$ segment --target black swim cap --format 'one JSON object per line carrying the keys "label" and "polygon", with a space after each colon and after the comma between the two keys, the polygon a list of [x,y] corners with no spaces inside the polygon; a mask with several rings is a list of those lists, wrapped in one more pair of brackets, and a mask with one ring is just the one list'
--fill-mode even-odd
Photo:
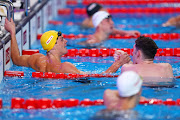
{"label": "black swim cap", "polygon": [[102,6],[100,4],[96,3],[92,3],[90,4],[86,7],[86,11],[89,17],[91,16],[102,8]]}

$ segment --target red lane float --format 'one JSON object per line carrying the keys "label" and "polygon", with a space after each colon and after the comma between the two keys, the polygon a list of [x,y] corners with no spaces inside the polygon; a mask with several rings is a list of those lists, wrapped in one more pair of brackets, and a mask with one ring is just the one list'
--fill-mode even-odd
{"label": "red lane float", "polygon": [[[149,37],[153,39],[154,40],[163,40],[167,41],[172,40],[176,40],[180,39],[180,34],[178,33],[156,33],[150,34],[144,33],[146,34],[142,34],[142,36]],[[89,36],[87,35],[80,34],[76,35],[72,34],[66,35],[68,34],[63,34],[63,37],[69,39],[73,39],[86,38]],[[139,36],[134,37],[132,36],[127,36],[129,35],[122,36],[118,34],[114,35],[110,35],[109,38],[112,39],[133,39],[131,38],[135,39],[139,37]],[[38,40],[41,38],[42,34],[38,34],[37,37]]]}
{"label": "red lane float", "polygon": [[90,77],[94,77],[99,78],[104,77],[108,78],[106,77],[110,78],[114,77],[118,77],[118,75],[104,74],[81,74],[83,75],[79,74],[69,73],[70,74],[60,73],[56,73],[58,74],[51,72],[44,72],[46,73],[40,72],[32,72],[32,77],[35,78],[43,78],[58,79],[72,79],[83,78]]}
{"label": "red lane float", "polygon": [[11,101],[11,109],[19,109],[24,108],[24,101],[26,101],[22,98],[12,98]]}
{"label": "red lane float", "polygon": [[74,107],[79,105],[79,101],[80,100],[76,99],[70,98],[72,99],[65,100],[65,107]]}
{"label": "red lane float", "polygon": [[58,12],[59,15],[70,15],[71,13],[71,9],[69,8],[62,8],[64,9],[59,9]]}
{"label": "red lane float", "polygon": [[78,1],[77,3],[77,0],[67,0],[66,3],[68,5],[77,5]]}
{"label": "red lane float", "polygon": [[61,21],[49,20],[51,21],[48,21],[49,24],[58,25],[62,25],[64,23]]}
{"label": "red lane float", "polygon": [[[74,49],[69,49],[67,54],[63,56],[66,57],[74,57],[76,56],[89,57],[87,56],[92,57],[104,57],[113,56],[116,50],[121,50],[128,53],[130,55],[132,55],[133,49],[127,48],[118,49],[120,48],[114,48],[110,49],[106,48],[96,49],[98,48],[93,48],[91,49],[78,49],[80,50]],[[179,57],[180,55],[180,48],[161,48],[157,49],[156,57],[157,56],[175,56]]]}
{"label": "red lane float", "polygon": [[39,50],[37,49],[31,49],[27,50],[22,50],[22,55],[32,55],[36,53],[39,53]]}
{"label": "red lane float", "polygon": [[38,34],[37,36],[37,40],[41,40],[40,39],[42,35],[43,34]]}
{"label": "red lane float", "polygon": [[2,99],[0,97],[0,109],[2,109],[3,105]]}
{"label": "red lane float", "polygon": [[[47,98],[37,99],[31,98],[24,100],[26,99],[20,98],[12,98],[11,101],[11,109],[44,109],[55,108],[70,107],[85,106],[102,105],[104,104],[104,100],[102,99],[98,99],[93,101],[87,98],[83,100],[74,99],[74,98],[67,99],[65,100],[60,98],[52,100]],[[161,105],[176,106],[174,105],[180,106],[180,99],[175,100],[177,101],[171,99],[167,99],[164,101],[160,99],[151,98],[153,99],[141,100],[140,99],[139,104],[144,105]],[[2,109],[2,99],[0,99],[1,107]]]}
{"label": "red lane float", "polygon": [[38,108],[37,104],[38,106],[38,101],[37,100],[33,98],[30,98],[26,100],[23,106],[24,109],[37,109]]}
{"label": "red lane float", "polygon": [[[163,7],[159,8],[153,7],[155,8],[150,8],[146,7],[148,8],[136,7],[137,8],[132,7],[130,8],[122,7],[120,8],[107,8],[108,12],[112,14],[123,13],[159,13],[157,14],[162,13],[177,13],[175,12],[179,13],[180,12],[180,8],[176,7],[178,8],[174,7]],[[75,8],[73,12],[75,15],[79,15],[86,14],[86,9],[84,8]]]}
{"label": "red lane float", "polygon": [[82,4],[87,5],[93,2],[96,2],[100,4],[107,5],[140,5],[153,4],[168,3],[178,3],[178,1],[176,0],[154,0],[150,1],[150,0],[149,1],[145,0],[131,0],[133,1],[127,0],[83,0],[82,3]]}
{"label": "red lane float", "polygon": [[52,101],[53,100],[46,98],[41,98],[43,99],[39,99],[38,102],[38,108],[41,109],[45,109],[52,108],[52,103],[51,105]]}
{"label": "red lane float", "polygon": [[65,100],[64,100],[60,98],[59,99],[55,99],[53,102],[53,104],[54,108],[60,108],[65,107]]}
{"label": "red lane float", "polygon": [[160,99],[158,99],[152,98],[154,99],[145,100],[141,100],[140,99],[139,104],[143,104],[144,106],[144,104],[157,105],[169,105],[170,106],[175,105],[180,106],[180,99],[178,99],[175,101],[171,99],[167,99],[164,101]]}
{"label": "red lane float", "polygon": [[23,77],[24,76],[24,72],[22,71],[5,71],[4,73],[4,77]]}
{"label": "red lane float", "polygon": [[174,48],[174,56],[180,57],[180,48]]}
{"label": "red lane float", "polygon": [[80,106],[89,106],[93,105],[93,101],[92,101],[89,99],[85,99],[80,102]]}
{"label": "red lane float", "polygon": [[[112,49],[106,48],[102,48],[98,49],[96,48],[88,49],[82,48],[84,49],[68,49],[68,53],[62,56],[63,57],[74,57],[78,56],[85,57],[104,57],[113,56],[116,50],[121,50],[125,52],[127,52],[127,54],[132,55],[133,49],[129,48],[121,48],[123,49],[115,48],[110,48]],[[161,48],[157,49],[156,57],[157,56],[175,56],[180,57],[180,48]],[[39,53],[39,50],[34,50],[30,49],[32,50],[23,50],[23,55],[31,55],[35,53]],[[37,74],[39,74],[38,72]]]}

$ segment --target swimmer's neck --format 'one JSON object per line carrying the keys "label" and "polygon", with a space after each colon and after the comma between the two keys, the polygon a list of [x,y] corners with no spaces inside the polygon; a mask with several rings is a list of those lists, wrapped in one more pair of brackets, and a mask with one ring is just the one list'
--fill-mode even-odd
{"label": "swimmer's neck", "polygon": [[120,97],[120,100],[117,106],[116,110],[126,110],[131,109],[135,107],[137,103],[137,100],[140,98],[136,98],[140,96],[136,95],[134,96],[133,96],[130,98]]}
{"label": "swimmer's neck", "polygon": [[95,33],[94,32],[94,36],[100,41],[103,41],[108,39],[109,38],[109,34],[108,34],[105,32],[101,30],[97,29]]}
{"label": "swimmer's neck", "polygon": [[61,56],[59,56],[59,55],[54,53],[48,52],[47,55],[50,59],[53,59],[59,62],[61,62],[61,58],[60,60]]}
{"label": "swimmer's neck", "polygon": [[140,61],[136,64],[150,64],[154,63],[153,60],[154,59],[145,59]]}

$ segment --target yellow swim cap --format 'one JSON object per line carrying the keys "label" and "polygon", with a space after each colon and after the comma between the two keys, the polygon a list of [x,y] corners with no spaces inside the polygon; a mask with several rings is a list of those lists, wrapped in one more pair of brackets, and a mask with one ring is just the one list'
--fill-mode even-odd
{"label": "yellow swim cap", "polygon": [[40,39],[41,44],[44,50],[47,50],[47,52],[51,50],[54,46],[57,40],[58,36],[58,32],[53,30],[52,31],[48,31],[43,34]]}

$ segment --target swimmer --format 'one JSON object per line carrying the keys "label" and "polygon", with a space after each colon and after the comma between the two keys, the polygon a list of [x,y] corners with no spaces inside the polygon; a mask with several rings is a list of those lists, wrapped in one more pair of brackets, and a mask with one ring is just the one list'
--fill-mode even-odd
{"label": "swimmer", "polygon": [[93,24],[96,29],[96,30],[94,34],[89,36],[87,40],[80,43],[78,43],[82,45],[100,43],[105,40],[109,39],[109,35],[114,34],[119,34],[123,36],[125,35],[134,36],[138,36],[141,34],[137,31],[126,31],[118,30],[114,28],[114,22],[112,21],[112,17],[108,12],[104,11],[99,11],[95,13],[92,17]]}
{"label": "swimmer", "polygon": [[143,82],[142,77],[139,76],[136,72],[132,71],[125,71],[127,72],[123,72],[117,79],[117,86],[118,90],[111,90],[109,89],[105,90],[103,97],[104,101],[104,105],[106,106],[106,110],[127,110],[132,109],[138,104],[140,99],[143,100],[147,99],[143,97],[141,97],[141,87]]}
{"label": "swimmer", "polygon": [[169,19],[168,18],[168,22],[167,20],[166,22],[162,24],[163,27],[174,26],[178,28],[180,28],[180,14],[179,16],[173,17]]}
{"label": "swimmer", "polygon": [[[99,11],[103,11],[108,12],[107,9],[103,8],[100,4],[94,2],[90,4],[86,7],[86,11],[88,16],[82,23],[82,27],[87,28],[91,28],[95,27],[93,23],[93,20],[92,19],[94,14]],[[118,30],[114,28],[112,34],[116,34],[125,35],[136,36],[141,34],[137,31],[130,31]]]}
{"label": "swimmer", "polygon": [[[40,53],[38,53],[31,55],[20,55],[20,54],[16,38],[16,34],[15,23],[14,24],[12,17],[10,21],[6,18],[5,23],[5,28],[11,35],[11,58],[14,64],[20,66],[30,67],[37,71],[44,72],[64,73],[73,73],[84,74],[85,72],[78,70],[72,63],[68,62],[61,62],[61,57],[67,53],[68,51],[66,47],[67,40],[65,40],[61,34],[61,32],[52,31],[48,31],[43,34],[40,41],[43,48],[43,49],[47,51],[47,55],[44,55]],[[123,56],[120,60],[116,61],[105,71],[102,73],[113,73],[117,71],[122,65],[130,61],[130,57],[126,54],[123,54]]]}
{"label": "swimmer", "polygon": [[[121,69],[121,72],[130,71],[128,70],[134,71],[144,78],[145,77],[157,77],[172,78],[174,77],[173,74],[172,66],[168,63],[154,63],[153,61],[158,48],[158,47],[154,41],[150,38],[148,37],[140,36],[135,42],[135,43],[133,47],[133,64],[124,64]],[[121,53],[117,51],[114,56],[115,60],[119,60],[117,59],[121,57],[120,56]]]}

